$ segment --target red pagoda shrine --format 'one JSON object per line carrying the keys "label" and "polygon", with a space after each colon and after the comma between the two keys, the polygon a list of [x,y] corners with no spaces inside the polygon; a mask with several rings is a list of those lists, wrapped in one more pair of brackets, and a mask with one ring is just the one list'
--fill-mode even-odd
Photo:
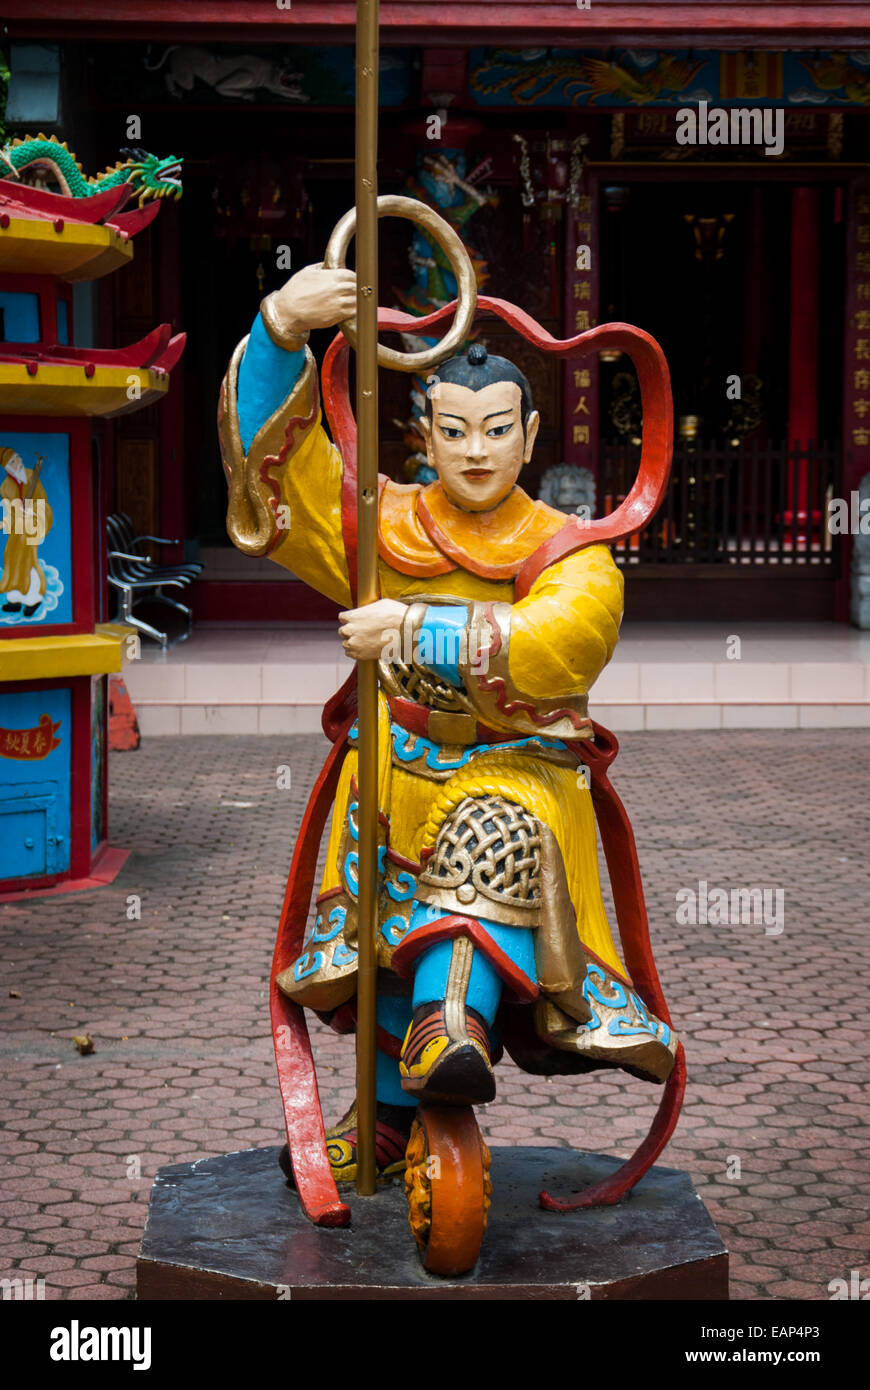
{"label": "red pagoda shrine", "polygon": [[186,339],[164,323],[125,349],[75,348],[72,284],[107,276],[133,259],[133,238],[158,215],[159,201],[123,212],[134,190],[128,183],[83,197],[67,196],[0,178],[0,898],[29,891],[92,886],[113,879],[127,853],[107,846],[107,679],[120,668],[128,629],[107,622],[105,518],[101,513],[98,452],[93,446],[91,420],[130,413],[163,398]]}

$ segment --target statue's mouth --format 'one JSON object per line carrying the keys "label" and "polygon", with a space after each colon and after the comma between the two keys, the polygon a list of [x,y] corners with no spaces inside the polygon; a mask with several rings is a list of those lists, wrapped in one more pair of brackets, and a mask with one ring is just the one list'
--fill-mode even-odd
{"label": "statue's mouth", "polygon": [[492,470],[487,468],[471,468],[463,471],[463,476],[472,480],[485,480],[492,476]]}

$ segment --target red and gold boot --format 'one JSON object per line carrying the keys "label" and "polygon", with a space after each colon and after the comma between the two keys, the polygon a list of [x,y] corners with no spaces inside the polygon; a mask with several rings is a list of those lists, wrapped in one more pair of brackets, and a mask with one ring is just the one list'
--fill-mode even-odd
{"label": "red and gold boot", "polygon": [[[376,1182],[385,1183],[403,1175],[405,1170],[405,1153],[415,1113],[414,1107],[393,1105],[378,1102],[376,1132]],[[337,1183],[355,1182],[357,1174],[356,1142],[357,1132],[357,1107],[355,1102],[342,1120],[326,1130],[326,1142],[332,1175]],[[279,1164],[289,1186],[295,1187],[288,1149],[286,1144],[279,1155]]]}
{"label": "red and gold boot", "polygon": [[485,1103],[494,1099],[495,1087],[488,1028],[480,1014],[465,1003],[473,953],[472,943],[467,937],[459,937],[454,941],[444,1001],[421,1004],[416,1008],[402,1047],[399,1063],[401,1083],[404,1090],[423,1102],[463,1105]]}

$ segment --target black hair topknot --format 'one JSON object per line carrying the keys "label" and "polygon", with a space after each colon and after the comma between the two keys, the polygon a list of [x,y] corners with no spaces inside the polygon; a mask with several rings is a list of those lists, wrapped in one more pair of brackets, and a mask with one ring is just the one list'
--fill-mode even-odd
{"label": "black hair topknot", "polygon": [[521,393],[521,421],[524,432],[528,415],[534,408],[532,392],[527,378],[514,363],[502,357],[489,355],[485,346],[478,341],[470,345],[465,355],[454,356],[439,366],[434,374],[428,378],[428,388],[426,392],[426,415],[432,420],[432,397],[434,388],[438,382],[461,385],[474,392],[500,381],[509,381],[519,386]]}

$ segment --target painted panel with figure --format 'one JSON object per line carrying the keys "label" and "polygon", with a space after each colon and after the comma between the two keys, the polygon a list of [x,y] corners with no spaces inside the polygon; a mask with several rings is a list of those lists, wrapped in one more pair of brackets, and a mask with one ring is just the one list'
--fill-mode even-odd
{"label": "painted panel with figure", "polygon": [[69,468],[69,436],[62,432],[3,431],[0,437],[0,625],[7,628],[44,622],[51,626],[73,622],[72,585],[71,506]]}

